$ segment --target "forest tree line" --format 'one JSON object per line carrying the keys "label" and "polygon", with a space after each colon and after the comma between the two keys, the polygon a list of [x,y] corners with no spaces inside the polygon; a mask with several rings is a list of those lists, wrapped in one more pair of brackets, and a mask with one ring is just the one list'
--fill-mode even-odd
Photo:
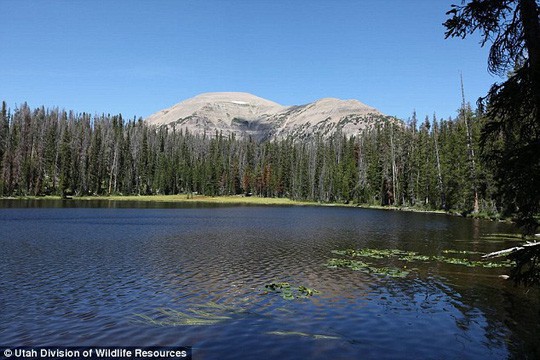
{"label": "forest tree line", "polygon": [[456,118],[439,119],[435,116],[419,121],[414,113],[407,123],[384,121],[353,138],[338,134],[330,138],[317,137],[300,141],[291,138],[260,143],[248,138],[226,137],[217,133],[206,136],[195,135],[169,127],[150,127],[141,119],[126,120],[120,115],[92,115],[42,107],[31,109],[26,103],[11,111],[3,101],[0,117],[0,196],[85,195],[134,195],[196,193],[210,196],[248,194],[266,197],[285,197],[298,200],[402,206],[459,211],[465,213],[482,211],[494,215],[506,209],[497,200],[491,170],[480,155],[480,132],[484,122],[482,114],[474,113],[469,106],[463,106]]}

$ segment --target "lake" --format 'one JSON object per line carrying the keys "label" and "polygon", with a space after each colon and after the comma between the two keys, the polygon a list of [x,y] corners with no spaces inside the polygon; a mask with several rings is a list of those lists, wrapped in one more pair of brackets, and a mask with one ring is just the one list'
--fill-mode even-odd
{"label": "lake", "polygon": [[[0,201],[0,346],[192,346],[194,359],[274,358],[279,359],[540,359],[540,298],[538,289],[524,289],[498,277],[510,268],[474,266],[482,254],[518,244],[513,225],[441,215],[336,207],[179,206],[174,204],[17,201]],[[342,265],[360,264],[360,268],[333,266],[340,261]],[[360,249],[384,250],[361,253]]]}

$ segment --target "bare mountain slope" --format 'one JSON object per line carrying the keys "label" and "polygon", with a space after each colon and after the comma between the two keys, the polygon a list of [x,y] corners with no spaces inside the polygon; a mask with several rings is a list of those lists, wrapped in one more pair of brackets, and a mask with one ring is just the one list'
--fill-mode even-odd
{"label": "bare mountain slope", "polygon": [[216,131],[226,135],[234,133],[238,136],[251,136],[257,139],[272,139],[288,137],[303,138],[319,134],[327,136],[339,131],[349,135],[356,134],[370,124],[386,117],[379,111],[356,100],[342,100],[331,98],[322,99],[310,104],[298,106],[284,106],[247,93],[229,92],[221,93],[205,93],[177,104],[170,108],[158,112],[145,119],[149,124],[159,126],[163,125],[174,126],[178,129],[188,130],[190,133],[214,135]]}

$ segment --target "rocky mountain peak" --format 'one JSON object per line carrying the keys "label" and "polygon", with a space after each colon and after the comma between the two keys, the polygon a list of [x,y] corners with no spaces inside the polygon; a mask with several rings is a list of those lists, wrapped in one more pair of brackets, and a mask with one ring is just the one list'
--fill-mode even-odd
{"label": "rocky mountain peak", "polygon": [[328,136],[337,131],[352,135],[357,133],[363,129],[376,118],[386,117],[376,109],[356,100],[342,100],[334,98],[324,98],[309,104],[294,106],[284,106],[248,93],[238,92],[216,92],[214,93],[204,93],[183,101],[167,109],[162,110],[150,116],[146,120],[149,124],[159,126],[174,126],[178,129],[183,129],[195,134],[204,134],[213,135],[217,131],[224,135],[235,134],[239,136],[251,136],[257,139],[274,139],[292,136],[296,138],[303,138],[319,134],[323,136]]}

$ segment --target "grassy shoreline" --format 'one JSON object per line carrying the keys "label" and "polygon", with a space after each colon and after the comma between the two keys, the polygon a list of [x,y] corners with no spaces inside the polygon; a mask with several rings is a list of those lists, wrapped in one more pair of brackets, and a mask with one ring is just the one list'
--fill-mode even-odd
{"label": "grassy shoreline", "polygon": [[286,198],[268,198],[252,196],[248,197],[244,196],[235,196],[231,195],[227,196],[211,196],[197,195],[189,196],[185,194],[179,195],[125,195],[116,195],[100,197],[95,197],[91,196],[87,197],[74,197],[75,200],[98,200],[121,201],[155,202],[182,203],[197,203],[220,204],[243,205],[243,204],[256,205],[298,205],[302,206],[311,205],[319,205],[315,202],[301,201],[297,201]]}
{"label": "grassy shoreline", "polygon": [[1,200],[64,200],[69,201],[73,200],[78,201],[110,201],[133,202],[179,203],[197,203],[220,204],[243,205],[241,204],[260,205],[288,205],[313,206],[326,205],[321,203],[306,201],[298,201],[285,198],[268,198],[253,196],[248,197],[244,196],[218,196],[214,197],[201,195],[197,195],[189,196],[185,194],[179,195],[122,195],[100,196],[75,196],[65,199],[60,196],[32,196],[10,197],[0,197]]}
{"label": "grassy shoreline", "polygon": [[[213,204],[230,205],[293,206],[313,206],[340,207],[359,208],[392,211],[399,211],[448,215],[460,215],[440,210],[430,210],[407,207],[389,206],[349,203],[326,203],[311,201],[302,201],[285,198],[269,198],[254,196],[232,195],[211,197],[213,196],[179,194],[181,195],[122,195],[100,196],[78,196],[70,197],[67,201],[73,200],[86,201],[105,201],[134,202],[176,203],[190,203]],[[0,197],[0,199],[5,200],[64,200],[59,196],[24,196],[20,197]]]}
{"label": "grassy shoreline", "polygon": [[243,205],[264,206],[309,206],[340,207],[357,208],[390,211],[398,211],[464,217],[476,219],[513,223],[515,221],[510,218],[499,218],[483,213],[465,215],[455,211],[433,210],[412,207],[400,206],[388,206],[352,203],[326,203],[322,202],[294,200],[287,198],[269,198],[254,196],[234,195],[214,196],[178,194],[180,195],[121,195],[99,196],[73,196],[68,199],[64,199],[60,196],[31,196],[9,197],[0,197],[0,200],[63,200],[69,201],[73,200],[86,201],[105,201],[163,203],[208,204],[239,206]]}

